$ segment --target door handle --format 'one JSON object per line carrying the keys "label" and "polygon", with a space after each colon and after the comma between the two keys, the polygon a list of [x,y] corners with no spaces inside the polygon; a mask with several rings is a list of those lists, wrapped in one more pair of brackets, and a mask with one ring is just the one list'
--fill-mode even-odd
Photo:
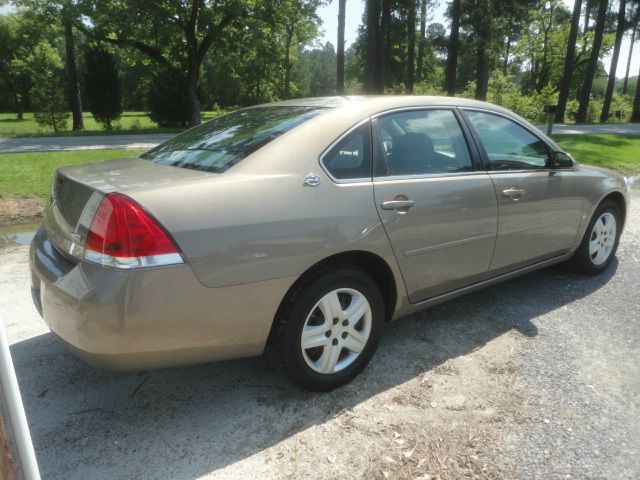
{"label": "door handle", "polygon": [[399,213],[406,213],[409,209],[415,205],[415,201],[407,199],[405,200],[398,200],[386,201],[381,204],[381,208],[385,210],[395,210]]}
{"label": "door handle", "polygon": [[520,197],[524,195],[525,194],[525,190],[516,187],[512,187],[510,188],[502,191],[502,195],[505,197],[515,198],[516,197]]}

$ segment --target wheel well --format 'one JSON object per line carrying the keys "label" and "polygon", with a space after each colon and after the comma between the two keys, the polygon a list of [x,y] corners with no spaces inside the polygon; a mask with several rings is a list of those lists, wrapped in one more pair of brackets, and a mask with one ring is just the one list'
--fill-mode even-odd
{"label": "wheel well", "polygon": [[626,203],[623,195],[619,192],[612,192],[603,199],[609,200],[615,203],[618,207],[622,216],[622,225],[623,227],[625,222],[626,208]]}
{"label": "wheel well", "polygon": [[286,299],[290,291],[294,289],[298,284],[306,280],[310,275],[332,263],[349,264],[356,266],[368,274],[377,285],[382,295],[385,306],[385,317],[386,321],[390,321],[395,309],[397,298],[397,290],[394,276],[389,266],[382,258],[375,254],[364,251],[351,251],[341,253],[328,257],[317,263],[305,271],[289,290],[284,298]]}

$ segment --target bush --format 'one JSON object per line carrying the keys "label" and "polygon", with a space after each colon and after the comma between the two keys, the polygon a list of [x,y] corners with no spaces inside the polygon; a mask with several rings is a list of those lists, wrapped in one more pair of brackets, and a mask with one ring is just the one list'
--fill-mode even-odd
{"label": "bush", "polygon": [[85,56],[85,87],[90,109],[95,119],[104,125],[107,130],[111,130],[113,121],[119,119],[123,111],[121,99],[120,79],[119,79],[114,55],[109,52],[97,47],[88,49]]}
{"label": "bush", "polygon": [[160,127],[173,127],[178,128],[188,126],[190,118],[189,111],[189,101],[187,91],[187,83],[185,77],[178,72],[171,70],[165,70],[156,75],[151,84],[147,95],[148,97],[149,115],[152,121],[156,122]]}
{"label": "bush", "polygon": [[63,63],[56,50],[47,43],[40,43],[34,49],[28,60],[28,64],[32,74],[34,85],[31,91],[31,99],[34,110],[34,117],[39,125],[52,128],[55,133],[66,129],[69,116],[67,109],[67,104],[60,81],[63,76]]}

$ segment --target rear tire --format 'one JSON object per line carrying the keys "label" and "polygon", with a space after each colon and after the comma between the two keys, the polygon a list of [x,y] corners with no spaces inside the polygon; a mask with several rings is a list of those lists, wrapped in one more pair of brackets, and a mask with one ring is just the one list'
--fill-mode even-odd
{"label": "rear tire", "polygon": [[367,274],[358,268],[343,264],[330,264],[300,282],[286,297],[276,316],[269,341],[268,351],[273,360],[295,384],[305,389],[315,391],[329,391],[348,382],[361,372],[371,359],[379,343],[384,322],[385,305],[377,285]]}
{"label": "rear tire", "polygon": [[606,270],[615,256],[619,242],[622,224],[620,211],[617,205],[609,200],[604,200],[598,207],[590,221],[580,245],[568,263],[573,270],[587,275],[596,275]]}

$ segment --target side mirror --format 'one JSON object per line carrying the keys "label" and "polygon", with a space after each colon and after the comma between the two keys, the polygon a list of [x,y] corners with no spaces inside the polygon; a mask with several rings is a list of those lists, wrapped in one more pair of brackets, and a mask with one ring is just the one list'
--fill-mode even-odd
{"label": "side mirror", "polygon": [[573,158],[568,154],[564,152],[558,151],[553,153],[553,169],[569,169],[574,168],[576,164]]}

